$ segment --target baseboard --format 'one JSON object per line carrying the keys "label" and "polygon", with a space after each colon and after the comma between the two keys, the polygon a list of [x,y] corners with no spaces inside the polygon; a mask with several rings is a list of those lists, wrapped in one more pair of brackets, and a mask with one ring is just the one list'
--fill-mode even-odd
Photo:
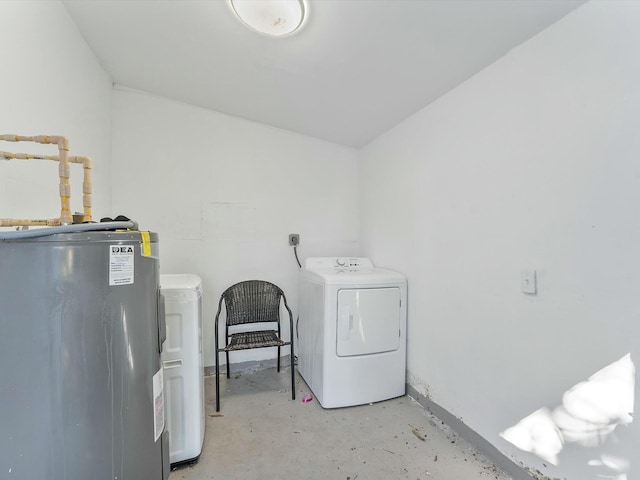
{"label": "baseboard", "polygon": [[[277,359],[275,358],[257,361],[250,361],[235,363],[231,363],[231,372],[235,374],[240,373],[249,373],[271,368],[277,368]],[[281,357],[281,368],[288,368],[290,365],[290,355],[285,355]],[[215,366],[204,366],[204,376],[211,376],[215,375]],[[226,364],[220,364],[220,372],[226,374]]]}
{"label": "baseboard", "polygon": [[484,438],[465,424],[451,413],[430,399],[421,394],[414,388],[407,383],[406,388],[407,395],[411,397],[445,423],[461,437],[471,443],[480,452],[514,480],[536,480],[529,473],[502,453],[494,446]]}

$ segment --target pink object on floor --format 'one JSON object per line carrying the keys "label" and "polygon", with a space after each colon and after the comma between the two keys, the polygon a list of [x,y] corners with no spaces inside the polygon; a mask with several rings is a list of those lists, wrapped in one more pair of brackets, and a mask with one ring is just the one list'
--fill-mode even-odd
{"label": "pink object on floor", "polygon": [[305,393],[302,398],[301,400],[303,403],[307,403],[312,401],[313,399],[313,397]]}

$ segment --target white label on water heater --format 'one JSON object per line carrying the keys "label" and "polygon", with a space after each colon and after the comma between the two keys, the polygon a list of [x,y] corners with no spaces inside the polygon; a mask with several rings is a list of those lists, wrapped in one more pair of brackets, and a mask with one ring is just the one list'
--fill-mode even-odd
{"label": "white label on water heater", "polygon": [[132,284],[134,283],[134,247],[131,245],[110,245],[109,270],[109,286]]}
{"label": "white label on water heater", "polygon": [[159,371],[153,376],[153,396],[154,418],[154,442],[158,440],[164,429],[165,425],[164,409],[163,390],[163,370],[161,366]]}

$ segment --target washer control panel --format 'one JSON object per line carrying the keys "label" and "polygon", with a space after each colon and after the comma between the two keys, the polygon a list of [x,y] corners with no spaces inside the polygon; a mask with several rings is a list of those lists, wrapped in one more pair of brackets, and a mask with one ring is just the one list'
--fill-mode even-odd
{"label": "washer control panel", "polygon": [[369,258],[361,257],[312,257],[305,260],[305,269],[333,269],[340,270],[344,269],[355,270],[363,268],[373,268],[373,264]]}
{"label": "washer control panel", "polygon": [[360,267],[362,262],[360,258],[345,258],[339,257],[335,259],[335,265],[333,266],[340,268],[356,268]]}

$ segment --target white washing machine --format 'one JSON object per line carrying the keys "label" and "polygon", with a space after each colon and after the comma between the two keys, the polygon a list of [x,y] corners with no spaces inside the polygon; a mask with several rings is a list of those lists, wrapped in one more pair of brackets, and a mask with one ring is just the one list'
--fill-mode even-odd
{"label": "white washing machine", "polygon": [[351,406],[376,402],[405,395],[407,284],[405,276],[393,271],[375,268],[369,258],[348,258],[320,257],[306,259],[300,278],[300,315],[297,323],[298,341],[298,370],[323,408],[331,408]]}

